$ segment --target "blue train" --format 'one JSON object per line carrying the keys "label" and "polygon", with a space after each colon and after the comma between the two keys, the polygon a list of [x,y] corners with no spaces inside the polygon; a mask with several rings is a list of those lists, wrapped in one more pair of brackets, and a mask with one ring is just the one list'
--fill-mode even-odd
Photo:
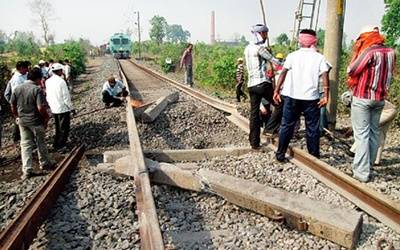
{"label": "blue train", "polygon": [[130,38],[127,34],[120,33],[116,33],[110,38],[109,45],[109,49],[112,54],[115,58],[122,59],[130,58],[132,47],[132,42]]}

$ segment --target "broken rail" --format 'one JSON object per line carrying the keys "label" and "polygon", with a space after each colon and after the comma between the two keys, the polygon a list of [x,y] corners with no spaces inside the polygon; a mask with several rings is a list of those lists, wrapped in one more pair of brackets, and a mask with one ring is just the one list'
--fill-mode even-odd
{"label": "broken rail", "polygon": [[[130,147],[129,153],[132,160],[129,163],[129,170],[134,178],[136,188],[135,190],[137,210],[139,221],[139,227],[141,242],[141,249],[149,249],[160,250],[164,249],[163,240],[159,224],[153,197],[150,183],[149,174],[145,165],[144,158],[134,115],[134,109],[131,105],[127,105],[127,121],[129,137]],[[118,65],[121,77],[130,91],[132,88],[128,82],[120,64],[118,61]]]}
{"label": "broken rail", "polygon": [[3,231],[0,236],[0,249],[28,249],[40,226],[44,221],[49,213],[49,211],[56,201],[58,196],[62,191],[73,169],[73,167],[77,165],[84,152],[84,147],[80,146],[73,149],[70,154],[65,157],[48,179],[33,196],[17,216]]}
{"label": "broken rail", "polygon": [[[291,162],[298,166],[326,185],[346,198],[364,211],[399,233],[400,233],[400,204],[392,200],[387,196],[376,191],[364,184],[348,176],[339,170],[316,158],[301,149],[295,148],[289,148],[289,158]],[[131,63],[140,69],[156,78],[172,84],[174,86],[197,99],[206,103],[217,109],[230,114],[227,118],[241,129],[248,133],[249,131],[249,121],[238,113],[234,105],[212,98],[202,93],[168,78],[150,69],[131,61]],[[270,143],[266,146],[272,150],[276,151],[276,145]]]}

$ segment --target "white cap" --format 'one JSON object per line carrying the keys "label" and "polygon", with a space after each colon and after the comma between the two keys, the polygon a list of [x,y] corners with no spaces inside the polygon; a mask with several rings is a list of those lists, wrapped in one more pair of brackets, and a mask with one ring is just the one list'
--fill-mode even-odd
{"label": "white cap", "polygon": [[377,25],[367,25],[363,27],[360,31],[359,35],[360,35],[367,32],[379,32],[379,26]]}
{"label": "white cap", "polygon": [[58,63],[54,63],[53,65],[52,63],[51,69],[52,71],[61,70],[64,68],[62,64]]}
{"label": "white cap", "polygon": [[40,60],[39,63],[40,64],[45,64],[45,61],[44,60]]}

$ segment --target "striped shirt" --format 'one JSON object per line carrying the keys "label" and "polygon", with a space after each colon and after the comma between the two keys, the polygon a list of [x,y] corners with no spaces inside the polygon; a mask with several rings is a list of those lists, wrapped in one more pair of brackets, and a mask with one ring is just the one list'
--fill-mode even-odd
{"label": "striped shirt", "polygon": [[353,90],[353,96],[364,99],[380,101],[384,100],[387,95],[388,88],[389,89],[394,70],[396,58],[395,51],[391,48],[380,45],[375,45],[365,50],[348,68],[348,75],[354,77],[358,77],[358,83]]}
{"label": "striped shirt", "polygon": [[255,44],[249,44],[245,49],[244,53],[245,55],[246,64],[248,72],[248,81],[247,86],[252,87],[265,82],[272,82],[272,80],[267,77],[266,74],[268,66],[266,65],[270,62],[280,65],[283,65],[280,61],[273,57],[271,53],[263,45]]}
{"label": "striped shirt", "polygon": [[243,84],[244,80],[244,67],[242,63],[240,64],[238,64],[236,70],[236,82],[239,84]]}

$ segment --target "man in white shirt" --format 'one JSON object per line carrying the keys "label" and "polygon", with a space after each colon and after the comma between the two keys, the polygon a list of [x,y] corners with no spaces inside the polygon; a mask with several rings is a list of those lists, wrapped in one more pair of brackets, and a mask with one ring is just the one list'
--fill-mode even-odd
{"label": "man in white shirt", "polygon": [[71,68],[70,63],[68,59],[65,59],[64,62],[64,72],[65,78],[67,85],[72,93],[73,90],[71,75]]}
{"label": "man in white shirt", "polygon": [[[250,129],[249,138],[250,144],[253,149],[260,149],[260,133],[262,122],[259,113],[261,99],[265,98],[268,102],[272,103],[274,84],[274,79],[266,75],[267,71],[272,70],[273,72],[272,63],[281,64],[278,60],[274,58],[264,43],[268,37],[268,33],[269,29],[266,25],[258,24],[252,27],[252,32],[255,37],[255,41],[247,46],[244,51],[248,76],[248,81],[247,85],[250,98]],[[269,122],[273,122],[276,117],[271,117]]]}
{"label": "man in white shirt", "polygon": [[124,85],[120,80],[116,80],[114,76],[112,76],[103,84],[102,93],[102,100],[105,104],[106,109],[112,106],[112,107],[116,107],[121,106],[125,98],[128,94]]}
{"label": "man in white shirt", "polygon": [[46,62],[44,60],[40,60],[38,64],[40,68],[44,79],[48,79],[49,75],[48,76],[48,71],[49,69],[45,66]]}
{"label": "man in white shirt", "polygon": [[[4,94],[5,99],[10,103],[12,94],[16,87],[22,85],[27,79],[27,75],[29,70],[30,62],[26,61],[18,61],[16,64],[16,70],[9,81],[6,87]],[[16,143],[20,140],[20,132],[19,127],[17,123],[14,123],[13,132],[13,142]]]}
{"label": "man in white shirt", "polygon": [[[290,141],[293,135],[295,124],[303,111],[305,117],[307,148],[309,153],[319,159],[320,154],[319,143],[319,130],[320,108],[327,104],[329,92],[328,69],[326,58],[315,50],[317,40],[315,31],[307,29],[300,32],[299,37],[300,49],[288,55],[284,64],[284,68],[279,78],[278,83],[274,91],[274,100],[277,104],[281,102],[281,94],[284,100],[283,118],[279,135],[279,142],[278,149],[276,153],[276,159],[281,162],[286,161],[285,155]],[[320,100],[319,91],[319,79],[321,75],[323,81],[324,95]],[[281,93],[280,92],[282,84],[283,86]]]}
{"label": "man in white shirt", "polygon": [[46,98],[51,110],[55,120],[55,124],[56,130],[53,144],[53,148],[56,150],[64,151],[68,137],[69,132],[70,128],[70,112],[75,113],[72,106],[71,97],[67,85],[65,81],[62,77],[63,73],[63,64],[55,63],[51,65],[52,75],[45,83],[46,87]]}

